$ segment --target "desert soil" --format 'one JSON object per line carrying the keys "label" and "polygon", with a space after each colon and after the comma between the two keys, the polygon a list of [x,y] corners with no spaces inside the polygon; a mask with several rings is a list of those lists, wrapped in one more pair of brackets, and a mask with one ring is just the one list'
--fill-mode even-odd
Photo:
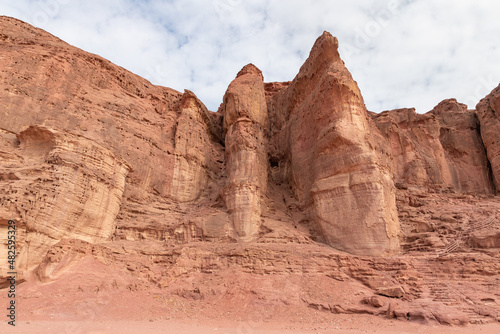
{"label": "desert soil", "polygon": [[211,333],[224,334],[276,334],[280,333],[301,334],[316,333],[320,334],[333,333],[346,334],[363,333],[441,333],[446,334],[450,333],[463,334],[468,333],[495,334],[500,332],[500,324],[476,325],[471,325],[463,327],[453,327],[437,325],[424,325],[413,322],[407,322],[395,320],[386,320],[364,315],[355,316],[343,315],[337,315],[331,323],[317,324],[313,326],[309,325],[292,325],[280,322],[273,322],[253,324],[249,323],[240,323],[229,321],[188,321],[173,320],[151,321],[30,321],[19,321],[15,328],[8,326],[5,322],[0,325],[0,332],[5,333],[65,333],[72,334],[143,333],[165,333],[186,334],[190,333],[205,334]]}

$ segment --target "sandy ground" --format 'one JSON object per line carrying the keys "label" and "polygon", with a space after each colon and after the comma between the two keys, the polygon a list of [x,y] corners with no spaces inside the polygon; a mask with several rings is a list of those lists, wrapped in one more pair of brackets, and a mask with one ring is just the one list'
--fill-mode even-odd
{"label": "sandy ground", "polygon": [[262,323],[258,324],[248,323],[239,323],[228,321],[209,321],[201,323],[173,320],[151,321],[94,321],[90,322],[78,321],[23,321],[17,322],[16,327],[9,326],[5,321],[0,324],[0,333],[36,333],[45,334],[49,333],[74,334],[142,333],[209,334],[276,334],[280,333],[301,334],[313,333],[317,334],[336,333],[342,334],[361,333],[413,333],[446,334],[450,333],[463,334],[475,333],[488,334],[500,334],[500,324],[474,325],[463,327],[452,327],[437,325],[423,325],[412,322],[379,319],[362,315],[360,316],[341,316],[330,324],[320,325],[313,328],[295,328],[283,323]]}

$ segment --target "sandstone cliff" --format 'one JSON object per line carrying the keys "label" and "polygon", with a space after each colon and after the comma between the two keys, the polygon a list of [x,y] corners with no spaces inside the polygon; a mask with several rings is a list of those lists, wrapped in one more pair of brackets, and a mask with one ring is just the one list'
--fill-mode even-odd
{"label": "sandstone cliff", "polygon": [[367,113],[360,91],[338,55],[338,40],[325,32],[316,42],[308,58],[296,77],[288,87],[278,92],[271,102],[274,114],[278,152],[284,152],[290,164],[289,180],[301,206],[310,210],[311,217],[320,228],[325,241],[332,246],[355,254],[376,255],[397,253],[399,249],[399,225],[395,202],[395,192],[386,150],[377,139],[380,135]]}
{"label": "sandstone cliff", "polygon": [[396,183],[452,189],[459,191],[490,194],[495,190],[491,177],[491,171],[481,136],[481,129],[479,121],[474,110],[467,110],[466,106],[451,98],[442,102],[431,111],[425,114],[417,114],[414,109],[404,109],[388,111],[373,115],[375,122],[389,142],[393,160],[392,165],[394,173],[394,179]]}
{"label": "sandstone cliff", "polygon": [[[192,91],[181,92],[155,85],[101,58],[78,49],[41,30],[13,18],[0,17],[0,27],[0,279],[6,277],[6,231],[9,218],[16,220],[18,245],[17,270],[26,283],[19,285],[26,315],[67,319],[69,311],[76,317],[117,314],[130,318],[185,316],[190,309],[197,315],[243,318],[266,309],[270,318],[277,314],[332,317],[332,313],[361,313],[411,320],[456,324],[497,321],[500,308],[499,274],[500,228],[498,221],[500,202],[494,193],[499,189],[500,167],[498,139],[499,86],[472,111],[450,98],[426,114],[417,114],[412,108],[375,113],[367,112],[360,90],[338,54],[338,40],[326,32],[316,41],[307,60],[291,82],[265,83],[261,71],[252,64],[244,66],[229,86],[218,112],[210,112]],[[125,309],[120,296],[141,297],[144,304],[128,302]]]}
{"label": "sandstone cliff", "polygon": [[174,139],[174,154],[175,158],[171,187],[171,196],[180,202],[187,202],[194,201],[207,194],[207,189],[220,178],[223,158],[219,136],[220,130],[217,126],[217,122],[203,104],[197,98],[192,92],[186,91],[180,103],[179,112],[175,128]]}
{"label": "sandstone cliff", "polygon": [[[2,183],[3,187],[0,199],[2,206],[2,216],[15,220],[18,228],[17,243],[17,268],[21,273],[39,264],[51,246],[64,239],[78,239],[93,243],[109,240],[115,231],[117,215],[120,209],[126,176],[129,169],[125,162],[112,154],[109,150],[98,144],[85,138],[39,126],[32,126],[17,135],[17,140],[12,140],[12,145],[7,145],[2,153],[14,158],[8,160],[8,164],[3,166],[11,177]],[[7,260],[2,267],[5,275]],[[6,231],[1,237],[7,236]],[[8,138],[8,134],[3,135]]]}
{"label": "sandstone cliff", "polygon": [[500,150],[499,133],[500,119],[499,115],[500,111],[500,86],[495,89],[477,105],[477,109],[481,127],[481,135],[485,146],[492,171],[495,185],[497,191],[500,191]]}

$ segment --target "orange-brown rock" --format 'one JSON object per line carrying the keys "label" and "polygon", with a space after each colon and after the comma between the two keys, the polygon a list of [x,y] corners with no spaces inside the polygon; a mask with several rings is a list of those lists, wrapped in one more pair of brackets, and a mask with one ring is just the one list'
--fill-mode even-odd
{"label": "orange-brown rock", "polygon": [[[212,319],[230,318],[254,325],[280,318],[284,323],[328,328],[343,314],[353,318],[360,314],[453,325],[498,322],[500,307],[499,197],[494,196],[493,174],[497,179],[497,90],[479,104],[477,113],[452,100],[444,101],[429,114],[419,115],[410,110],[392,111],[378,115],[367,113],[357,85],[338,56],[336,39],[326,33],[318,39],[309,57],[293,82],[263,83],[261,72],[253,65],[245,66],[227,90],[221,110],[213,114],[191,91],[179,92],[153,84],[99,57],[73,47],[43,31],[15,19],[0,17],[0,230],[0,288],[6,287],[8,220],[16,221],[19,318],[30,320],[76,320],[91,323],[103,320]],[[0,306],[9,302],[7,293],[0,293]]]}
{"label": "orange-brown rock", "polygon": [[452,181],[451,185],[455,190],[463,192],[482,193],[489,194],[494,193],[494,185],[492,181],[492,175],[485,149],[480,133],[481,126],[475,110],[467,110],[466,105],[458,103],[455,99],[449,99],[441,102],[431,111],[439,121],[440,125],[440,141],[445,153],[446,158],[448,162]]}
{"label": "orange-brown rock", "polygon": [[[172,89],[152,85],[148,81],[125,70],[98,56],[80,50],[41,30],[14,19],[4,17],[0,20],[2,35],[0,42],[3,57],[0,61],[2,70],[0,99],[2,103],[1,128],[18,134],[31,125],[42,125],[80,135],[105,145],[113,152],[127,161],[132,168],[125,192],[127,198],[145,198],[151,194],[170,195],[175,161],[174,146],[174,133],[182,94]],[[156,168],[159,164],[165,168]]]}
{"label": "orange-brown rock", "polygon": [[389,142],[393,159],[394,179],[396,183],[454,189],[458,191],[482,193],[493,193],[493,186],[485,150],[479,133],[480,125],[474,110],[468,110],[465,105],[458,103],[454,98],[440,103],[431,111],[425,114],[417,114],[414,109],[403,109],[388,111],[373,115],[375,122]]}
{"label": "orange-brown rock", "polygon": [[[126,176],[129,169],[126,163],[100,144],[83,137],[38,126],[32,126],[17,135],[17,141],[12,141],[12,145],[5,146],[2,153],[13,158],[2,164],[3,172],[15,176],[2,183],[2,192],[0,199],[2,206],[2,218],[15,220],[18,229],[17,248],[18,256],[16,261],[18,270],[27,270],[38,264],[51,246],[63,239],[78,239],[93,243],[110,240],[115,230],[117,215],[120,209]],[[0,264],[3,275],[7,272],[7,260]],[[8,134],[4,134],[4,138],[9,138]],[[5,230],[2,237],[7,235]]]}
{"label": "orange-brown rock", "polygon": [[338,55],[338,40],[325,32],[315,43],[308,58],[289,87],[278,92],[274,98],[274,119],[281,132],[276,134],[277,147],[286,152],[290,163],[290,180],[295,194],[302,206],[310,208],[311,218],[319,225],[326,242],[333,247],[356,254],[371,255],[393,254],[399,252],[399,226],[395,202],[395,191],[386,151],[375,141],[380,135],[368,115],[360,91]]}
{"label": "orange-brown rock", "polygon": [[250,63],[240,71],[235,79],[230,85],[224,97],[224,103],[222,107],[225,137],[226,159],[226,167],[228,178],[224,193],[227,208],[230,215],[232,224],[238,237],[244,240],[250,240],[257,236],[260,227],[262,207],[267,189],[268,162],[266,149],[265,138],[268,122],[267,110],[262,72]]}
{"label": "orange-brown rock", "polygon": [[476,107],[481,126],[481,134],[491,167],[497,194],[500,189],[500,136],[499,132],[500,122],[500,85],[490,93],[490,94],[480,101]]}
{"label": "orange-brown rock", "polygon": [[192,92],[186,90],[180,103],[180,112],[175,129],[174,140],[175,144],[174,149],[175,160],[173,172],[171,191],[171,196],[175,199],[181,202],[187,202],[197,200],[203,195],[207,195],[209,186],[216,182],[220,175],[220,165],[224,158],[221,151],[216,123],[206,108]]}
{"label": "orange-brown rock", "polygon": [[[157,225],[150,232],[145,225],[151,221],[151,217],[144,219],[135,217],[138,211],[160,205],[156,203],[172,199],[181,202],[191,202],[204,199],[220,191],[218,183],[223,171],[220,117],[208,111],[190,91],[183,94],[169,88],[156,86],[100,57],[80,50],[43,31],[15,19],[2,17],[0,21],[1,34],[0,45],[2,52],[0,63],[3,72],[0,82],[0,127],[7,138],[1,142],[9,147],[17,146],[15,137],[31,126],[53,129],[54,133],[63,133],[68,137],[82,138],[81,147],[78,140],[72,140],[73,159],[85,160],[86,145],[84,139],[106,148],[108,154],[126,163],[130,170],[125,182],[123,198],[116,199],[123,209],[116,219],[97,220],[90,224],[107,226],[106,238],[118,235],[145,235],[151,233],[160,237],[166,233],[175,239],[175,231],[191,224],[175,218],[175,214],[158,209],[158,221],[165,222],[166,226]],[[72,174],[62,169],[46,177],[33,180],[33,186],[38,188],[36,199],[26,198],[34,203],[30,207],[33,217],[49,213],[41,211],[44,204],[38,200],[55,196],[44,185],[61,182],[61,197],[72,207],[70,201],[84,199],[64,195],[63,188],[78,191],[71,183],[80,178],[76,172]],[[18,165],[27,158],[24,150],[4,154],[5,158],[0,163],[3,185],[12,183],[10,178],[18,174],[9,171],[12,159]],[[207,228],[209,236],[224,237],[226,227],[219,211],[214,209],[200,225]],[[87,196],[92,197],[102,193],[90,180],[83,178],[81,186]],[[78,214],[69,212],[67,216],[56,215],[51,218],[59,224],[72,226],[71,219],[79,220]],[[26,221],[8,211],[1,216],[2,221],[17,217],[20,237],[25,233]],[[2,190],[5,199],[20,202],[25,192],[12,193]],[[53,244],[61,235],[47,242],[41,234],[29,238],[43,238],[32,243]],[[103,240],[95,230],[96,234],[82,240]],[[131,230],[127,229],[130,223],[135,227]]]}

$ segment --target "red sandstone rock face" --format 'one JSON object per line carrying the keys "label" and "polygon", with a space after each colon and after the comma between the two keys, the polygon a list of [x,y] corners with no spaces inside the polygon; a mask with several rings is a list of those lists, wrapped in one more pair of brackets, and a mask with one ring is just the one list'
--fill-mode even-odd
{"label": "red sandstone rock face", "polygon": [[493,174],[495,186],[498,193],[500,186],[500,146],[499,137],[500,115],[499,117],[500,109],[500,85],[489,94],[489,95],[479,102],[476,108],[481,125],[481,135],[487,151],[489,162],[490,162]]}
{"label": "red sandstone rock face", "polygon": [[398,183],[421,186],[427,186],[452,189],[459,191],[490,194],[494,191],[485,150],[479,132],[479,123],[474,110],[467,110],[465,105],[457,103],[455,99],[443,101],[431,111],[426,114],[417,114],[414,109],[404,109],[388,111],[373,115],[375,122],[389,142],[393,159],[394,180]]}
{"label": "red sandstone rock face", "polygon": [[454,98],[444,101],[439,104],[431,111],[440,122],[440,141],[443,147],[450,169],[452,185],[458,191],[489,194],[494,192],[494,186],[492,182],[492,176],[485,150],[480,134],[480,124],[477,116],[475,110],[467,110],[466,106],[457,102]]}
{"label": "red sandstone rock face", "polygon": [[[78,239],[94,243],[109,240],[115,231],[117,217],[122,201],[126,178],[129,168],[124,161],[99,144],[85,138],[43,127],[33,126],[18,134],[13,146],[4,146],[2,153],[17,158],[2,162],[3,167],[8,169],[12,176],[8,182],[2,182],[3,187],[0,199],[2,206],[2,218],[7,217],[16,221],[18,230],[17,247],[18,256],[16,263],[21,275],[39,264],[51,246],[64,239]],[[1,275],[5,276],[7,260],[3,262]],[[6,140],[13,135],[3,132],[3,136]],[[2,255],[8,254],[6,250]],[[6,232],[1,239],[6,237]]]}
{"label": "red sandstone rock face", "polygon": [[[46,127],[57,133],[63,132],[73,137],[68,151],[74,152],[75,158],[82,153],[81,160],[88,164],[84,156],[89,155],[92,163],[98,163],[103,153],[95,149],[89,151],[87,141],[106,147],[107,153],[126,163],[129,172],[125,182],[123,194],[114,199],[122,209],[119,214],[114,206],[110,219],[99,216],[91,225],[108,227],[104,239],[111,239],[115,234],[134,239],[149,232],[148,223],[154,220],[152,233],[162,238],[165,230],[173,239],[177,235],[182,238],[198,238],[199,227],[193,229],[192,224],[158,209],[159,217],[137,218],[135,213],[169,199],[181,202],[202,201],[219,192],[218,182],[223,173],[223,156],[220,117],[208,111],[192,92],[182,94],[169,88],[156,86],[98,56],[90,54],[69,45],[45,32],[14,19],[2,17],[0,42],[2,50],[0,92],[1,110],[0,127],[6,136],[4,154],[8,159],[2,160],[1,165],[7,175],[17,175],[11,160],[20,165],[23,161],[31,159],[24,151],[11,151],[16,144],[15,134],[20,136],[29,126]],[[80,196],[68,196],[65,189],[73,189],[72,183],[81,178],[60,170],[61,175],[55,172],[51,176],[30,180],[37,189],[28,210],[36,217],[45,205],[41,200],[55,195],[44,191],[46,182],[59,184],[52,191],[66,201],[69,208],[86,204],[81,200],[101,193],[84,177]],[[225,224],[219,223],[220,212],[213,209],[203,225],[208,237],[224,235]],[[45,220],[56,221],[55,226],[73,224],[66,220],[86,221],[78,216],[85,213],[86,207],[83,212],[58,214],[55,210]],[[19,213],[27,210],[19,207],[23,203],[18,200],[18,204],[1,215],[2,220],[16,218],[20,227],[28,225],[27,218]],[[18,191],[16,196],[9,192],[10,180],[4,180],[2,189],[5,201],[10,202],[12,196],[24,197],[25,192]],[[48,247],[66,234],[55,228],[49,242],[39,241]],[[77,238],[87,241],[95,241],[98,235],[97,231],[94,236]],[[42,151],[43,145],[34,148],[25,152]],[[65,237],[75,237],[78,233],[68,233]],[[205,225],[212,220],[217,227]],[[41,260],[39,255],[38,260],[28,261],[31,265]],[[106,203],[106,195],[100,199]]]}
{"label": "red sandstone rock face", "polygon": [[[182,93],[155,85],[97,56],[88,54],[18,20],[0,17],[0,279],[7,275],[7,220],[15,218],[18,228],[18,272],[27,282],[17,286],[23,303],[23,318],[88,320],[89,313],[99,319],[131,319],[183,317],[191,312],[198,317],[251,319],[265,311],[265,320],[278,317],[292,323],[299,315],[329,324],[337,313],[372,315],[445,324],[461,324],[497,321],[500,308],[499,261],[500,203],[494,193],[493,175],[498,182],[498,88],[478,105],[477,113],[452,100],[443,101],[431,112],[421,116],[409,109],[370,115],[366,110],[359,89],[337,54],[337,40],[326,32],[317,40],[309,57],[292,82],[264,83],[260,70],[247,64],[228,87],[221,110],[212,114],[191,91]],[[5,294],[0,294],[0,304],[7,302]],[[397,253],[394,257],[372,257]]]}
{"label": "red sandstone rock face", "polygon": [[224,118],[225,146],[226,150],[226,168],[228,179],[224,190],[226,205],[229,212],[232,225],[238,237],[244,240],[251,240],[257,236],[261,223],[261,214],[267,187],[268,163],[266,148],[266,135],[268,124],[267,110],[262,73],[254,65],[248,64],[238,73],[237,77],[230,85],[224,97],[224,103],[222,107]]}
{"label": "red sandstone rock face", "polygon": [[[42,125],[56,129],[63,129],[106,145],[117,155],[126,160],[132,167],[126,189],[126,197],[143,198],[154,192],[164,195],[170,194],[175,161],[174,148],[174,135],[178,105],[183,94],[171,89],[156,86],[98,56],[84,52],[67,44],[45,32],[13,19],[3,18],[1,22],[2,36],[0,40],[2,51],[1,67],[3,72],[1,84],[2,118],[1,128],[17,133],[32,125]],[[152,168],[161,164],[166,168]]]}
{"label": "red sandstone rock face", "polygon": [[289,87],[278,92],[274,98],[274,114],[281,132],[276,135],[277,147],[288,153],[290,164],[290,180],[296,196],[303,207],[310,207],[311,218],[320,226],[324,238],[329,245],[355,254],[374,255],[391,254],[399,252],[399,225],[395,203],[395,190],[390,169],[386,162],[386,152],[377,149],[373,139],[379,136],[378,131],[369,118],[360,91],[339,56],[337,39],[325,32],[316,42],[308,58],[298,74]]}
{"label": "red sandstone rock face", "polygon": [[178,201],[183,202],[191,202],[209,194],[210,190],[210,185],[216,183],[221,173],[221,164],[224,158],[218,136],[220,130],[213,116],[191,91],[186,91],[183,95],[180,105],[180,111],[175,128],[174,141],[174,150],[175,160],[173,172],[171,191],[171,196]]}

